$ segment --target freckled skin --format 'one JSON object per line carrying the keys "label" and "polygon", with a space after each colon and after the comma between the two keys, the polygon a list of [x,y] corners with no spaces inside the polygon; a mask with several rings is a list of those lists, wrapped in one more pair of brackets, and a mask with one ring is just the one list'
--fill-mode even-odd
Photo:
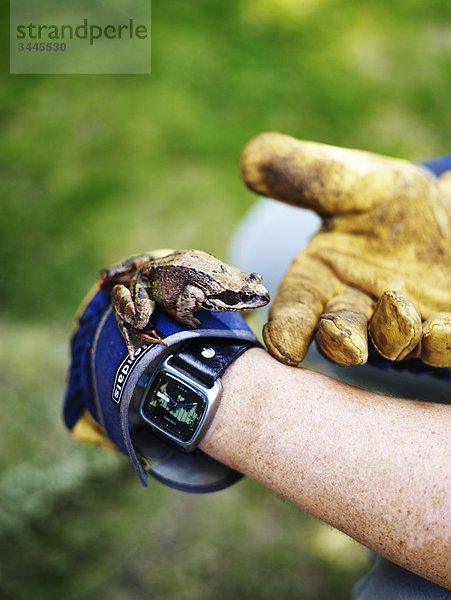
{"label": "freckled skin", "polygon": [[[200,446],[209,455],[258,481],[307,512],[333,526],[395,563],[451,590],[451,573],[449,566],[451,531],[451,490],[449,418],[451,406],[386,397],[353,387],[308,370],[288,367],[273,359],[262,349],[251,349],[238,358],[222,375],[223,391],[220,405]],[[243,403],[243,381],[246,381],[246,398]]]}
{"label": "freckled skin", "polygon": [[238,311],[256,309],[268,303],[269,295],[259,274],[244,272],[202,251],[196,250],[185,250],[172,253],[163,257],[148,255],[137,256],[101,272],[100,281],[101,289],[112,289],[112,304],[120,330],[126,342],[130,356],[134,355],[133,345],[130,336],[130,329],[134,330],[137,335],[154,343],[164,343],[154,329],[148,330],[150,319],[156,304],[188,328],[196,328],[200,322],[193,313],[201,309],[216,311]]}

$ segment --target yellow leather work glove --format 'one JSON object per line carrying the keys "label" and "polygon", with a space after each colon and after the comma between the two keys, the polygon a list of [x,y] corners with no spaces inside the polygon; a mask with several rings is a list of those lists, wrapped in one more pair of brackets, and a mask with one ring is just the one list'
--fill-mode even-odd
{"label": "yellow leather work glove", "polygon": [[264,338],[271,354],[284,363],[296,366],[302,360],[314,335],[322,352],[338,365],[365,364],[368,356],[368,331],[376,350],[391,361],[419,356],[425,364],[438,367],[451,366],[451,170],[438,179],[427,170],[409,162],[366,152],[299,140],[278,133],[265,133],[251,140],[245,149],[242,158],[242,176],[248,187],[257,193],[315,211],[324,220],[321,229],[293,262],[283,280],[271,308],[269,321],[264,328]]}

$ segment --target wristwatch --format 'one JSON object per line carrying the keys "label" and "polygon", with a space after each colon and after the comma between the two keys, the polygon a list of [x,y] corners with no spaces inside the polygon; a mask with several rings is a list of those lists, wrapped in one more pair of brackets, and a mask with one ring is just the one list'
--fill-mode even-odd
{"label": "wristwatch", "polygon": [[158,366],[149,372],[145,371],[138,381],[134,394],[140,394],[139,407],[139,417],[143,425],[158,437],[170,445],[184,452],[194,452],[208,427],[217,409],[222,390],[220,377],[229,365],[244,352],[252,347],[256,347],[257,343],[229,338],[194,338],[185,343],[163,359]]}

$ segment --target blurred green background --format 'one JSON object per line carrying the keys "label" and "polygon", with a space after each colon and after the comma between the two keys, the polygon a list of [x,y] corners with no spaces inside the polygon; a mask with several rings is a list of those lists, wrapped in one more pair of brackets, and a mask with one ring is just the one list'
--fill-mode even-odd
{"label": "blurred green background", "polygon": [[[343,535],[319,524],[250,480],[211,496],[197,497],[168,490],[155,482],[144,491],[124,458],[74,444],[65,431],[59,415],[68,360],[67,342],[74,311],[101,268],[125,256],[160,247],[198,247],[224,257],[229,235],[254,200],[239,180],[239,155],[248,138],[264,130],[275,130],[318,141],[367,149],[417,160],[451,151],[451,4],[440,0],[350,0],[231,0],[222,3],[173,1],[152,3],[152,76],[8,76],[8,57],[5,53],[0,99],[2,122],[0,232],[0,598],[13,600],[178,598],[182,599],[245,598],[349,598],[354,581],[366,570],[366,551]],[[3,6],[2,37],[8,40],[8,11]]]}

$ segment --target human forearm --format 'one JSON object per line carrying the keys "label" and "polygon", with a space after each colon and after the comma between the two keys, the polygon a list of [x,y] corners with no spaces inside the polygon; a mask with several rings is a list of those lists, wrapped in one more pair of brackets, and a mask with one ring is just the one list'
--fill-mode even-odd
{"label": "human forearm", "polygon": [[355,388],[306,370],[286,367],[273,360],[263,350],[250,350],[238,359],[223,375],[224,391],[219,409],[201,446],[206,452],[264,484],[311,514],[341,530],[391,560],[425,577],[450,587],[449,560],[449,524],[451,517],[449,506],[449,446],[447,422],[449,407],[388,398]]}

